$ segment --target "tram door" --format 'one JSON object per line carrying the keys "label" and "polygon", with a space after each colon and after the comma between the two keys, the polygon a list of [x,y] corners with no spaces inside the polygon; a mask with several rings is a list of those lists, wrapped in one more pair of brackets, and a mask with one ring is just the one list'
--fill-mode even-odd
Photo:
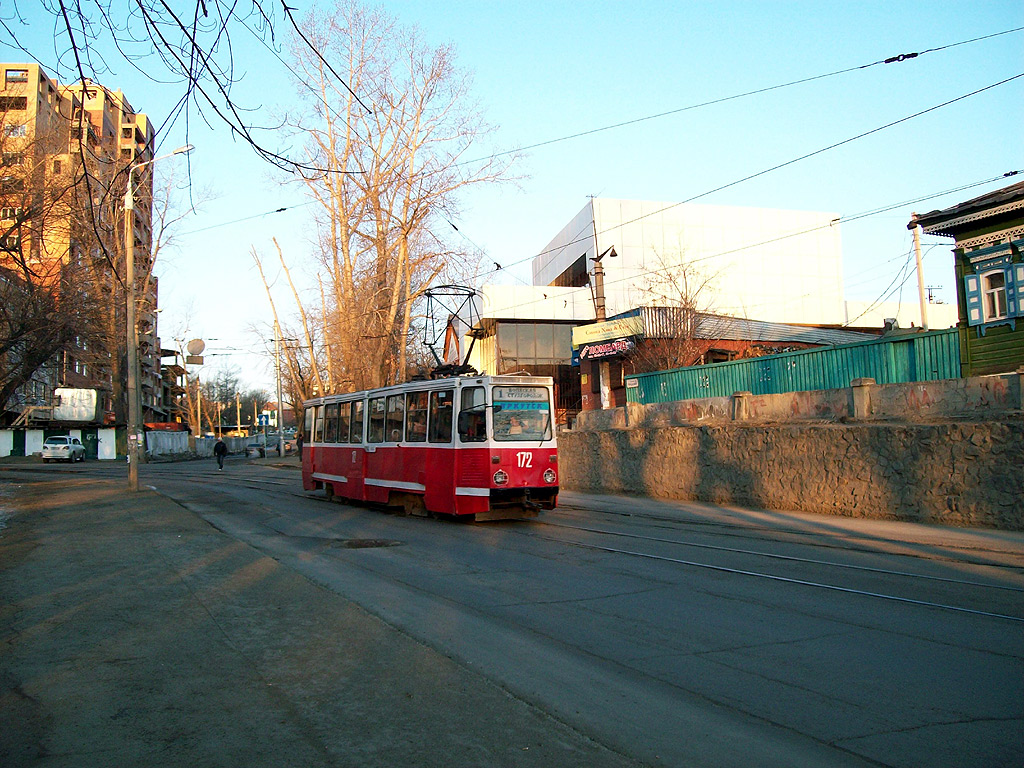
{"label": "tram door", "polygon": [[364,486],[366,455],[363,444],[364,436],[364,400],[359,400],[343,405],[343,409],[348,409],[349,422],[348,431],[349,446],[343,449],[342,465],[347,482],[347,491],[350,498],[364,499]]}
{"label": "tram door", "polygon": [[324,434],[324,405],[318,405],[306,410],[306,425],[307,429],[306,438],[308,445],[306,449],[309,453],[309,465],[311,476],[324,471],[323,467],[325,450],[321,447],[323,442]]}

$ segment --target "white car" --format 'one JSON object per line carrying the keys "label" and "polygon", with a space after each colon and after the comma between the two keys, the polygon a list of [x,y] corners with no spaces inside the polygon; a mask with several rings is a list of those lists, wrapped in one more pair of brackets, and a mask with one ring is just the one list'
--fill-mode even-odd
{"label": "white car", "polygon": [[42,449],[42,459],[45,464],[51,461],[66,461],[70,463],[85,460],[85,449],[79,438],[70,436],[53,436],[45,439]]}

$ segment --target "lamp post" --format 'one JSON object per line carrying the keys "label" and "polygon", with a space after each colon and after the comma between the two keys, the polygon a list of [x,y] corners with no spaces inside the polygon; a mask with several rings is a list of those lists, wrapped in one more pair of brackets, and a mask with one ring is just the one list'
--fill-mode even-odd
{"label": "lamp post", "polygon": [[283,407],[280,352],[281,354],[281,336],[279,324],[275,317],[275,352],[276,374],[277,396],[277,415],[278,449],[279,457],[284,457],[283,432]]}
{"label": "lamp post", "polygon": [[124,202],[126,247],[125,252],[126,261],[125,272],[126,302],[126,350],[128,401],[128,444],[129,492],[138,492],[139,445],[143,438],[141,426],[141,396],[138,363],[138,334],[136,310],[134,207],[134,171],[169,156],[191,152],[193,145],[185,145],[166,155],[129,166],[128,179]]}

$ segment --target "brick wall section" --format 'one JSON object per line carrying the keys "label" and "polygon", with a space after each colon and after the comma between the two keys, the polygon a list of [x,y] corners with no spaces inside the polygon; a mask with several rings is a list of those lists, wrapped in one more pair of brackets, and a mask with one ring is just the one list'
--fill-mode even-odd
{"label": "brick wall section", "polygon": [[699,424],[563,432],[559,437],[560,486],[568,490],[691,500],[848,516],[1024,530],[1024,421],[1019,415],[994,421],[921,424],[883,423]]}

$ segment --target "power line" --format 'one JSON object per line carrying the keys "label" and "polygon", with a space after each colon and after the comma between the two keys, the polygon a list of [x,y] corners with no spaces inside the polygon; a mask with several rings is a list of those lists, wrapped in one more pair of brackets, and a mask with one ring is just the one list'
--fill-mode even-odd
{"label": "power line", "polygon": [[[1000,175],[916,198],[845,216],[841,216],[828,223],[786,234],[693,259],[689,264],[718,258],[754,248],[807,234],[831,227],[838,223],[848,223],[873,216],[899,208],[976,187],[1019,174],[1023,171],[1015,170]],[[514,307],[496,308],[495,312],[541,303],[545,299],[534,299],[530,301],[518,302]],[[632,278],[627,276],[604,281],[606,287],[620,283],[629,282]],[[670,265],[657,269],[647,270],[646,274],[651,275],[677,268],[676,265]],[[558,249],[552,249],[547,252],[553,252]]]}
{"label": "power line", "polygon": [[[832,144],[727,183],[627,221],[618,224],[595,234],[603,234],[694,201],[811,158],[903,123],[1024,77],[1024,73],[1020,73],[933,106]],[[550,253],[558,249],[549,249],[509,265],[513,266]],[[588,238],[580,238],[559,246],[560,249],[582,242]],[[1008,175],[1018,173],[1015,171]]]}
{"label": "power line", "polygon": [[621,122],[542,141],[512,150],[508,150],[483,157],[457,163],[460,165],[488,160],[514,153],[523,152],[595,134],[654,120],[698,109],[819,80],[830,78],[856,71],[861,71],[879,65],[905,62],[923,55],[1022,31],[1024,26],[928,49],[923,51],[896,55],[883,59],[822,74],[805,77],[787,82],[714,99]]}
{"label": "power line", "polygon": [[287,211],[312,205],[314,201],[307,201],[307,202],[279,208],[261,213],[255,214],[225,222],[220,223],[182,233],[178,237],[188,236],[231,225]]}

